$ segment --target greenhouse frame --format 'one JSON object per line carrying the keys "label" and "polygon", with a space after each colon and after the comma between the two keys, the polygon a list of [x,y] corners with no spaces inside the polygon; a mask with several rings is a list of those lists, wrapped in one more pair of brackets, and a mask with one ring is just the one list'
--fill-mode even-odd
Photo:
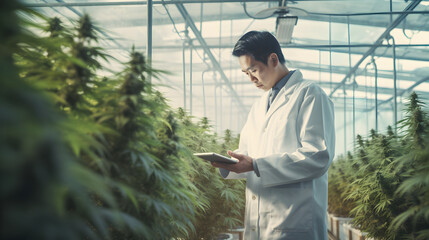
{"label": "greenhouse frame", "polygon": [[[306,79],[317,82],[335,102],[337,133],[337,154],[343,153],[353,148],[354,136],[367,133],[371,128],[383,130],[402,118],[403,98],[413,90],[426,98],[429,90],[428,77],[428,36],[429,26],[427,16],[428,3],[424,1],[338,1],[296,0],[285,2],[289,6],[305,10],[308,14],[298,17],[291,43],[282,45],[288,66],[293,69],[301,69]],[[151,59],[155,68],[171,71],[172,75],[155,83],[171,86],[164,91],[175,107],[184,107],[191,115],[208,117],[220,135],[227,128],[239,133],[252,104],[262,93],[253,88],[239,69],[238,61],[231,54],[234,43],[246,30],[265,30],[275,33],[277,14],[259,19],[255,16],[259,11],[281,5],[283,1],[222,1],[213,0],[207,1],[188,0],[183,1],[24,1],[26,5],[50,16],[58,16],[73,19],[87,12],[99,27],[99,31],[106,39],[104,47],[113,55],[121,59],[132,46],[143,51]]]}
{"label": "greenhouse frame", "polygon": [[[193,154],[211,152],[233,156],[226,151],[239,149],[241,132],[252,113],[254,104],[265,92],[257,89],[232,53],[237,41],[248,31],[267,31],[278,39],[288,70],[300,70],[304,79],[319,86],[332,102],[334,111],[332,125],[335,130],[334,157],[330,156],[321,178],[326,175],[327,196],[327,231],[330,239],[429,239],[429,0],[125,0],[6,0],[0,3],[1,76],[0,97],[1,166],[0,170],[2,219],[0,239],[193,239],[241,239],[251,231],[246,224],[249,201],[257,199],[247,180],[226,181],[213,166]],[[298,232],[278,239],[302,240]],[[304,182],[292,182],[272,188],[284,189]],[[259,165],[252,165],[252,171],[259,177]]]}

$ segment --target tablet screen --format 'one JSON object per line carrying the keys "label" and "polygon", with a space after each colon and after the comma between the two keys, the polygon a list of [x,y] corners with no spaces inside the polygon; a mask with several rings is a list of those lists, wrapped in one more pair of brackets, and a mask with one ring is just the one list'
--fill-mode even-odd
{"label": "tablet screen", "polygon": [[199,157],[205,160],[212,162],[226,163],[233,164],[238,162],[238,160],[226,157],[216,153],[210,152],[208,153],[195,153],[194,155]]}

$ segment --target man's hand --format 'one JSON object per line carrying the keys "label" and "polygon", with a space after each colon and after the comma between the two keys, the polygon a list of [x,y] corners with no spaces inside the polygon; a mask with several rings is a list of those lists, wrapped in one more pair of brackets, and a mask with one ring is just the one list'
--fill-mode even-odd
{"label": "man's hand", "polygon": [[213,167],[222,168],[237,173],[241,173],[251,171],[253,171],[253,159],[247,155],[239,154],[233,152],[228,150],[227,152],[229,156],[238,159],[239,162],[235,164],[226,164],[215,162],[211,163]]}

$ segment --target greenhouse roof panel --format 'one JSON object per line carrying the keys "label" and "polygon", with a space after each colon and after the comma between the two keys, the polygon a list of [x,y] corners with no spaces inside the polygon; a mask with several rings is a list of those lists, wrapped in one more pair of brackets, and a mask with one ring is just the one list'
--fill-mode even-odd
{"label": "greenhouse roof panel", "polygon": [[[291,44],[282,44],[287,66],[293,69],[301,69],[306,79],[313,81],[321,85],[328,94],[338,85],[349,73],[356,63],[361,62],[354,73],[344,81],[348,99],[353,95],[348,94],[352,89],[352,78],[356,79],[358,86],[354,89],[362,96],[374,93],[376,67],[380,94],[393,95],[393,54],[396,58],[396,75],[398,83],[397,91],[408,92],[414,88],[421,93],[429,92],[425,82],[418,83],[429,74],[429,28],[428,1],[422,1],[413,11],[420,14],[408,14],[390,33],[395,39],[395,54],[392,47],[393,42],[385,40],[366,58],[361,61],[362,56],[370,50],[389,25],[414,1],[394,0],[392,7],[394,14],[387,14],[390,10],[390,1],[386,0],[342,1],[297,0],[288,2],[288,6],[304,9],[311,14],[299,18],[294,30]],[[162,88],[174,107],[180,107],[186,103],[188,109],[192,100],[193,114],[202,116],[203,108],[211,120],[220,121],[215,114],[221,112],[221,105],[231,101],[232,88],[243,103],[244,108],[249,109],[254,100],[263,94],[252,86],[248,78],[242,74],[237,60],[231,54],[234,44],[243,33],[250,30],[265,30],[275,33],[276,16],[259,20],[250,18],[263,9],[278,6],[278,1],[246,1],[246,6],[242,1],[194,0],[166,0],[153,2],[152,54],[153,66],[171,72],[154,83],[170,86]],[[88,13],[98,26],[100,34],[104,39],[101,44],[110,54],[125,62],[133,45],[137,50],[145,52],[147,43],[147,1],[81,0],[25,0],[24,3],[50,16],[56,16],[75,20],[84,13]],[[187,25],[177,6],[183,6],[196,28],[201,34],[207,46],[202,45],[194,32]],[[212,53],[229,83],[221,78],[221,74],[207,54],[208,50]],[[225,110],[225,117],[238,107],[231,103],[234,110]],[[365,108],[364,101],[357,101],[360,110]],[[240,119],[245,120],[245,110],[238,114]],[[342,89],[332,97],[342,98]],[[373,56],[376,66],[371,61]],[[384,95],[383,100],[390,99]]]}

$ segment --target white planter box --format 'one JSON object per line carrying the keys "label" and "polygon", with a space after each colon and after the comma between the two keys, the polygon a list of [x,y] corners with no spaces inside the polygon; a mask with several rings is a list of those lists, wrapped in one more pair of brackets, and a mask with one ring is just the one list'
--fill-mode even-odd
{"label": "white planter box", "polygon": [[331,224],[332,220],[332,215],[328,213],[327,214],[327,228],[329,232],[332,232],[332,222]]}
{"label": "white planter box", "polygon": [[347,236],[345,231],[342,226],[344,224],[350,223],[349,222],[353,219],[351,218],[345,218],[337,217],[330,215],[327,216],[331,219],[328,221],[329,227],[328,225],[328,229],[337,239],[342,240],[350,240],[345,237]]}
{"label": "white planter box", "polygon": [[366,237],[367,233],[365,232],[359,231],[361,230],[354,228],[350,223],[346,223],[341,226],[343,227],[345,234],[346,232],[346,240],[375,240],[372,238]]}
{"label": "white planter box", "polygon": [[353,228],[351,224],[348,224],[346,223],[342,225],[343,229],[344,233],[345,231],[346,239],[349,240],[364,240],[365,238],[366,233],[362,233],[360,230]]}
{"label": "white planter box", "polygon": [[363,232],[358,229],[354,228],[351,223],[351,222],[353,218],[348,218],[336,217],[328,212],[327,217],[327,227],[329,232],[333,235],[339,240],[375,240],[372,238],[366,237],[367,233]]}

